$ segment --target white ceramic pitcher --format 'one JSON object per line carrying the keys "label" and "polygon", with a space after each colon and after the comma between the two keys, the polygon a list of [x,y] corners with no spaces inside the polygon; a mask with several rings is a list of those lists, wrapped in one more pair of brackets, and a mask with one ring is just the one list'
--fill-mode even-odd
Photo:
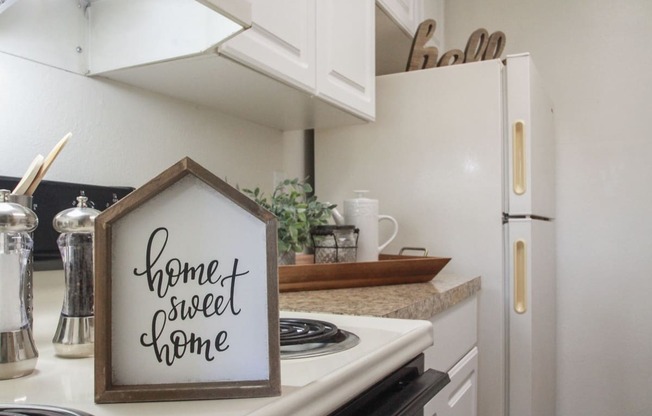
{"label": "white ceramic pitcher", "polygon": [[[359,234],[357,246],[357,257],[356,261],[360,262],[371,261],[377,261],[380,253],[385,247],[391,243],[398,233],[398,223],[394,218],[388,215],[379,215],[379,204],[378,200],[367,198],[363,196],[369,191],[363,190],[355,190],[356,198],[344,200],[343,208],[343,217],[335,208],[332,212],[336,224],[341,225],[355,225],[359,230]],[[394,226],[392,234],[387,241],[379,245],[379,221],[386,220],[392,222]]]}

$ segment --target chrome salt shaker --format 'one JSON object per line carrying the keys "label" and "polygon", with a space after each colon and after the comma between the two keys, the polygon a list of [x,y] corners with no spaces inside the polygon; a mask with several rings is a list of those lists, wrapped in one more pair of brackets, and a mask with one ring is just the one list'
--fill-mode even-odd
{"label": "chrome salt shaker", "polygon": [[[34,263],[33,254],[34,250],[31,250],[28,258],[23,285],[23,300],[25,304],[26,313],[33,332],[34,331],[33,312],[33,269]],[[10,194],[8,200],[8,201],[20,205],[36,212],[33,206],[33,198],[31,195],[19,194]],[[33,238],[33,232],[30,232],[30,238]]]}
{"label": "chrome salt shaker", "polygon": [[63,303],[59,322],[53,340],[56,356],[74,358],[89,357],[94,354],[94,282],[93,249],[94,221],[99,211],[87,206],[87,196],[77,196],[77,206],[63,211],[56,215],[53,221],[53,226],[56,231],[61,233],[57,240],[63,263],[65,278],[65,289]]}
{"label": "chrome salt shaker", "polygon": [[16,203],[9,202],[10,191],[6,190],[0,190],[0,379],[10,379],[24,376],[33,372],[38,358],[38,352],[35,345],[23,295],[28,260],[33,248],[33,241],[29,234],[38,226],[38,219],[33,211]]}

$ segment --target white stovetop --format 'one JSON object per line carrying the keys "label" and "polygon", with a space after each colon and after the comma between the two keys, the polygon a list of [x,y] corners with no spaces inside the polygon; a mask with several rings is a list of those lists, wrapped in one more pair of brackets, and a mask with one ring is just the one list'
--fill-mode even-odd
{"label": "white stovetop", "polygon": [[432,325],[427,321],[405,320],[354,316],[281,312],[281,316],[298,316],[329,321],[359,336],[361,343],[352,349],[327,356],[281,361],[282,396],[260,398],[100,405],[94,404],[94,370],[93,359],[64,359],[55,356],[51,341],[56,327],[63,298],[63,276],[61,272],[37,272],[35,276],[35,301],[34,334],[39,356],[35,372],[23,378],[0,381],[0,403],[39,404],[62,406],[85,411],[94,415],[200,415],[217,414],[221,416],[262,415],[276,416],[297,415],[324,415],[336,409],[395,369],[433,344]]}

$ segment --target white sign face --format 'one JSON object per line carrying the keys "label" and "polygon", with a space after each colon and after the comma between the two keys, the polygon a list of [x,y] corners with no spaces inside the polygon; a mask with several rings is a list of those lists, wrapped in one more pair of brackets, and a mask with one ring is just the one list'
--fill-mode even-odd
{"label": "white sign face", "polygon": [[195,176],[187,175],[113,224],[111,248],[111,356],[113,385],[126,385],[261,380],[269,379],[269,356],[267,288],[267,245],[265,224]]}

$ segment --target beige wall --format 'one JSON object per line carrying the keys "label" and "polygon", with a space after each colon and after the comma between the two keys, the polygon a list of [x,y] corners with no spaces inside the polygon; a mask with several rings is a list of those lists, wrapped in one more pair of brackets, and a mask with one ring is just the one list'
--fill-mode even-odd
{"label": "beige wall", "polygon": [[511,0],[452,0],[445,3],[446,49],[463,48],[470,33],[481,26],[491,31],[502,30],[507,34],[507,53],[530,52],[554,99],[558,134],[557,164],[558,296],[558,415],[563,416],[635,416],[652,414],[652,275],[652,187],[652,142],[650,132],[650,102],[652,98],[652,2],[645,0],[594,1],[564,0],[535,1]]}

